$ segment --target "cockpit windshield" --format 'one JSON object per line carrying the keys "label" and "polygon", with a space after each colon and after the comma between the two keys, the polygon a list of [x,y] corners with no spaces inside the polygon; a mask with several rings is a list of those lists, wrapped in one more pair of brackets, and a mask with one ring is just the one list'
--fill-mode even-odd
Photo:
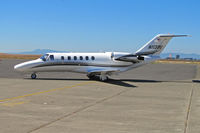
{"label": "cockpit windshield", "polygon": [[46,61],[48,56],[50,55],[46,54],[40,57],[40,59],[43,59],[41,60]]}

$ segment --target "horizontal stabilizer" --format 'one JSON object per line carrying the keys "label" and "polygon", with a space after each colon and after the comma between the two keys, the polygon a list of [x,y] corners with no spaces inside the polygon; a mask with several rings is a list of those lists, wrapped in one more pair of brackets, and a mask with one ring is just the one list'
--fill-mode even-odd
{"label": "horizontal stabilizer", "polygon": [[177,35],[165,34],[167,35],[163,34],[163,36],[161,33],[160,37],[189,37],[189,35]]}

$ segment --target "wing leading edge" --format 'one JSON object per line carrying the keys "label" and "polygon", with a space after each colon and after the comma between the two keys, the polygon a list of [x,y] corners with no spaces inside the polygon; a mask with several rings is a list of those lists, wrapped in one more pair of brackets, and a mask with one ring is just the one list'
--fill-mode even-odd
{"label": "wing leading edge", "polygon": [[89,75],[99,75],[103,74],[108,75],[112,75],[114,73],[120,72],[120,70],[119,69],[111,68],[95,68],[93,69],[89,69],[88,72]]}

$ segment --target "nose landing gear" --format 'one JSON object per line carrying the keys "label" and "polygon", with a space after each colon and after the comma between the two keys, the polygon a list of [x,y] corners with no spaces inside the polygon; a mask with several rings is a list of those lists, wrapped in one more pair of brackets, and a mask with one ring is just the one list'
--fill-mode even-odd
{"label": "nose landing gear", "polygon": [[31,78],[34,79],[38,78],[37,77],[37,76],[34,72],[32,75],[31,73]]}

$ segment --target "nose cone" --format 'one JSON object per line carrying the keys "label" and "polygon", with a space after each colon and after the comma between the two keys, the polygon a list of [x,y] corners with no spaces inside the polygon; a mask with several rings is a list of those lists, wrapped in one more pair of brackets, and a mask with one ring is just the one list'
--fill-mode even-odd
{"label": "nose cone", "polygon": [[26,62],[18,64],[14,66],[14,70],[19,71],[27,71],[32,64],[32,62],[30,61],[28,62]]}
{"label": "nose cone", "polygon": [[21,64],[16,65],[14,66],[14,70],[18,71],[22,71],[23,67],[23,65]]}
{"label": "nose cone", "polygon": [[22,72],[30,71],[32,68],[33,67],[43,62],[41,59],[36,59],[38,60],[29,61],[19,64],[18,64],[14,66],[14,70],[19,71],[24,71]]}

